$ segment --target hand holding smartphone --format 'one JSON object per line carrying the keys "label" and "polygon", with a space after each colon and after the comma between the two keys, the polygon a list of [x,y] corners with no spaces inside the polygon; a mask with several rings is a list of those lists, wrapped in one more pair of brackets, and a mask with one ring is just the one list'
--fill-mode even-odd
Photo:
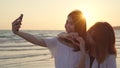
{"label": "hand holding smartphone", "polygon": [[15,24],[16,25],[21,25],[22,20],[23,18],[23,14],[22,14],[16,19]]}

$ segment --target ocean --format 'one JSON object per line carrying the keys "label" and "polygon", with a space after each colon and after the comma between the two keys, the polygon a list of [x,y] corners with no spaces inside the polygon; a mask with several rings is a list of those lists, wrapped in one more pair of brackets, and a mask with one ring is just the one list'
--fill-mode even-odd
{"label": "ocean", "polygon": [[[52,58],[50,53],[47,48],[38,46],[35,45],[26,41],[20,37],[14,34],[9,30],[0,30],[0,68],[55,68],[54,65],[54,59]],[[31,34],[38,38],[45,38],[57,36],[61,31],[62,33],[62,30],[25,30],[23,31]],[[116,41],[117,55],[117,59],[116,57],[117,63],[117,68],[120,68],[120,30],[115,30]]]}

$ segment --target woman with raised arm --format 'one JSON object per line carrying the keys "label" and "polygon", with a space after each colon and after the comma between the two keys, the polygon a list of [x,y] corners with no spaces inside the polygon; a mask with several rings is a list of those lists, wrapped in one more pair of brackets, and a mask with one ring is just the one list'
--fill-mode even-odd
{"label": "woman with raised arm", "polygon": [[[84,49],[88,50],[87,49],[86,45],[85,47],[86,30],[86,19],[84,17],[82,12],[78,10],[75,10],[73,11],[68,15],[67,20],[65,26],[66,32],[58,34],[58,36],[53,38],[45,39],[38,39],[32,35],[21,31],[19,30],[21,25],[23,15],[22,15],[18,18],[12,23],[12,29],[13,33],[32,43],[40,46],[46,47],[48,48],[55,59],[55,68],[75,68],[79,66],[79,67],[84,68],[89,68],[89,62],[81,62],[80,64],[81,64],[83,65],[79,65],[79,64],[80,61],[85,61],[80,59],[86,59],[84,58],[89,56],[87,55],[85,55],[85,51]],[[79,50],[82,49],[82,51]],[[84,48],[79,48],[82,47]]]}

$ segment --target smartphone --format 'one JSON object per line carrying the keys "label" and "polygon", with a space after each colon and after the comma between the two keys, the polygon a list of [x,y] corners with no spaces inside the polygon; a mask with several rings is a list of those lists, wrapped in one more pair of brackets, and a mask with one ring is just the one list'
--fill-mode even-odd
{"label": "smartphone", "polygon": [[17,21],[20,21],[15,24],[16,25],[22,24],[21,23],[23,17],[23,14],[22,14],[18,17]]}
{"label": "smartphone", "polygon": [[[23,16],[23,15],[22,13],[18,19],[18,22],[20,19],[20,22],[18,23],[15,24],[17,25],[21,24],[21,23]],[[18,29],[17,31],[19,31]]]}
{"label": "smartphone", "polygon": [[20,19],[24,18],[23,17],[23,14],[21,14],[19,18]]}

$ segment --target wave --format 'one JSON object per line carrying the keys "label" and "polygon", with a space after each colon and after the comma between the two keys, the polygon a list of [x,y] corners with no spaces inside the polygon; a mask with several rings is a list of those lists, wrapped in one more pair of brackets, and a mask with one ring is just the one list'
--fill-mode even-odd
{"label": "wave", "polygon": [[0,67],[4,66],[3,67],[5,66],[10,67],[14,66],[15,67],[20,65],[18,64],[26,65],[27,62],[27,64],[32,62],[33,64],[33,62],[42,61],[46,61],[52,58],[50,57],[46,58],[36,60],[26,61],[19,62],[15,63],[17,62],[3,64],[0,64]]}
{"label": "wave", "polygon": [[10,46],[12,45],[7,45],[5,46],[1,45],[0,48],[9,48],[20,47],[35,47],[32,45],[22,45],[16,46],[14,45]]}
{"label": "wave", "polygon": [[0,49],[0,51],[25,51],[36,50],[47,50],[45,49]]}
{"label": "wave", "polygon": [[10,51],[24,51],[37,50],[47,50],[47,48],[42,47],[35,45],[34,45],[30,43],[16,43],[18,44],[14,43],[9,43],[11,44],[1,44],[0,47],[0,51],[7,51],[5,52]]}
{"label": "wave", "polygon": [[32,57],[41,56],[45,56],[50,54],[48,53],[44,53],[46,54],[22,54],[16,55],[12,55],[6,56],[8,55],[4,56],[0,56],[1,61],[2,60],[7,59],[16,59],[25,58]]}

